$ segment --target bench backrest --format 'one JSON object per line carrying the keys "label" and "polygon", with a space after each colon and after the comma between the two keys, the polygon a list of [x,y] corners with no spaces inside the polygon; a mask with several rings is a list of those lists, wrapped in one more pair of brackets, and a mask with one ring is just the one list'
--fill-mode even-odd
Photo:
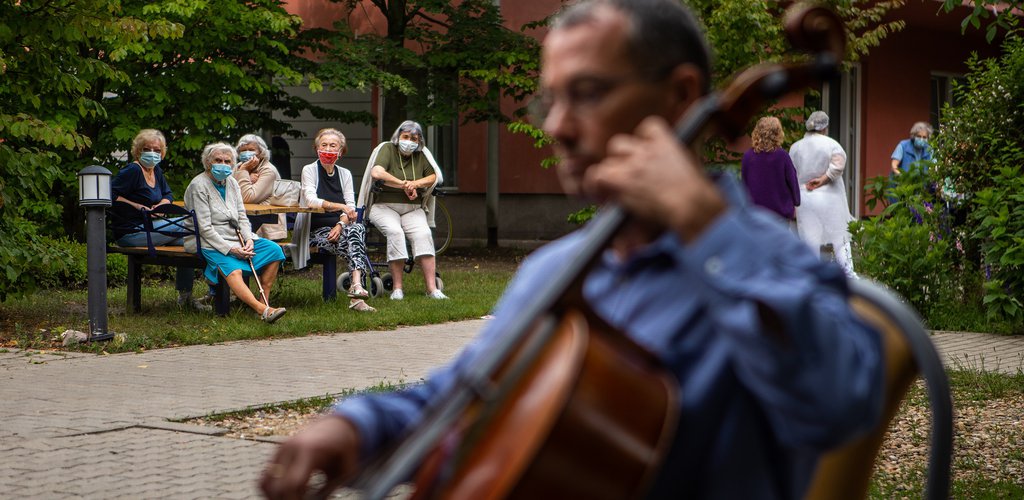
{"label": "bench backrest", "polygon": [[931,437],[924,498],[937,500],[949,498],[951,464],[953,449],[953,421],[952,400],[947,377],[939,354],[916,312],[894,292],[876,283],[860,279],[851,280],[851,307],[860,318],[877,329],[882,337],[886,366],[886,385],[884,414],[877,427],[866,435],[826,454],[819,465],[805,499],[856,500],[867,498],[874,464],[885,435],[909,387],[919,375],[923,378],[931,406]]}

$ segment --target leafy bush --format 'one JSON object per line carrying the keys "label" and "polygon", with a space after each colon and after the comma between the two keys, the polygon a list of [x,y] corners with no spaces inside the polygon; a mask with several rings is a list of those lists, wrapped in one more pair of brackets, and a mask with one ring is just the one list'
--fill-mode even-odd
{"label": "leafy bush", "polygon": [[887,205],[882,213],[868,220],[852,222],[850,226],[856,261],[855,266],[858,272],[888,285],[904,297],[927,318],[933,310],[946,308],[966,296],[979,293],[976,287],[967,286],[972,269],[963,258],[963,236],[959,234],[961,229],[952,227],[948,214],[935,195],[930,178],[921,165],[916,165],[893,181],[883,176],[871,179],[868,188],[868,205],[873,208],[878,202]]}
{"label": "leafy bush", "polygon": [[[21,270],[16,278],[24,281],[11,288],[3,286],[0,290],[22,290],[28,293],[38,289],[55,288],[73,289],[86,287],[88,283],[87,246],[82,243],[73,242],[65,237],[55,239],[31,233],[33,241],[14,248],[0,247],[0,252],[4,253],[4,261],[12,263],[7,265],[3,277],[0,277],[0,284],[6,285],[12,283],[10,269],[16,268]],[[123,255],[110,253],[107,257],[107,278],[108,286],[122,286],[127,280],[127,258]],[[27,255],[32,251],[38,258],[28,259]],[[6,295],[0,295],[0,300],[5,299]],[[0,230],[4,230],[2,222]],[[10,237],[10,233],[4,237]]]}
{"label": "leafy bush", "polygon": [[[70,258],[67,269],[61,272],[47,273],[42,276],[40,285],[45,288],[61,287],[68,288],[82,288],[88,285],[88,253],[86,244],[63,240],[56,243],[67,247]],[[127,259],[125,255],[119,254],[107,254],[107,286],[121,286],[127,282]]]}
{"label": "leafy bush", "polygon": [[1024,320],[1024,308],[1021,303],[1024,298],[1024,180],[1020,176],[1019,165],[998,167],[991,177],[993,185],[976,193],[973,199],[973,210],[970,220],[976,225],[972,235],[979,244],[986,277],[984,303],[988,306],[987,313],[990,318],[1004,318],[1015,321]]}
{"label": "leafy bush", "polygon": [[967,194],[976,193],[988,187],[994,186],[991,174],[996,167],[1012,162],[1019,163],[1024,157],[1021,153],[1021,146],[1024,139],[1024,41],[1017,35],[1008,36],[1003,46],[1004,55],[997,59],[979,59],[975,54],[968,62],[969,73],[963,84],[955,86],[954,91],[960,105],[944,107],[942,114],[942,128],[933,142],[937,168],[944,177],[948,177],[957,192]]}
{"label": "leafy bush", "polygon": [[23,218],[14,216],[0,219],[0,241],[5,242],[0,247],[0,301],[34,291],[44,282],[44,276],[67,274],[72,267],[73,258],[67,246],[47,237],[39,235],[35,224]]}
{"label": "leafy bush", "polygon": [[968,62],[970,72],[964,83],[954,88],[960,105],[944,107],[942,127],[934,143],[936,163],[935,178],[963,197],[962,209],[973,227],[965,244],[971,262],[983,276],[984,304],[989,320],[1003,319],[1019,325],[1024,319],[1024,277],[1021,273],[1024,262],[1024,182],[1019,177],[1020,165],[1024,163],[1024,42],[1016,32],[1005,39],[1002,57],[984,60],[974,57]]}

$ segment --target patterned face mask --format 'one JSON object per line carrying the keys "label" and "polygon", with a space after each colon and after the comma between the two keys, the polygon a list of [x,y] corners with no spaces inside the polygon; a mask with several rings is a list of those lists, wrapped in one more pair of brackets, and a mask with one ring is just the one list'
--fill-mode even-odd
{"label": "patterned face mask", "polygon": [[325,165],[329,165],[333,164],[339,159],[340,155],[338,152],[325,151],[321,150],[322,151],[318,151],[318,157],[321,163]]}

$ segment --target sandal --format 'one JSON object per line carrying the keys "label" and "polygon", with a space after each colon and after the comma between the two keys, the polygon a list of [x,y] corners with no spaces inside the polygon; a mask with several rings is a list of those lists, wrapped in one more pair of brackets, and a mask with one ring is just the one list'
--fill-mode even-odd
{"label": "sandal", "polygon": [[349,305],[349,308],[358,312],[374,312],[377,310],[362,300],[357,300]]}
{"label": "sandal", "polygon": [[268,324],[272,324],[275,322],[287,312],[286,308],[283,307],[275,309],[270,313],[271,309],[268,305],[264,310],[262,314],[262,320]]}
{"label": "sandal", "polygon": [[364,299],[369,297],[368,291],[364,289],[361,285],[357,283],[353,283],[347,292],[348,298],[355,298]]}

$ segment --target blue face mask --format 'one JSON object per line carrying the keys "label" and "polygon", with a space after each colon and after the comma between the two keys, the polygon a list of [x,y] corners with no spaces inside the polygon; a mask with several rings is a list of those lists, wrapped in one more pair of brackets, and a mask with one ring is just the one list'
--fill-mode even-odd
{"label": "blue face mask", "polygon": [[161,159],[161,155],[159,152],[155,152],[145,151],[147,152],[142,152],[139,159],[139,163],[144,167],[151,169],[155,167],[159,163]]}
{"label": "blue face mask", "polygon": [[918,137],[914,137],[913,139],[913,143],[916,148],[920,149],[924,149],[928,144],[928,140],[923,138]]}
{"label": "blue face mask", "polygon": [[253,158],[255,156],[255,152],[251,151],[244,151],[239,153],[238,158],[239,162],[242,163],[246,162]]}
{"label": "blue face mask", "polygon": [[231,175],[232,169],[230,165],[224,164],[216,163],[212,164],[210,172],[213,177],[219,182],[221,182]]}

